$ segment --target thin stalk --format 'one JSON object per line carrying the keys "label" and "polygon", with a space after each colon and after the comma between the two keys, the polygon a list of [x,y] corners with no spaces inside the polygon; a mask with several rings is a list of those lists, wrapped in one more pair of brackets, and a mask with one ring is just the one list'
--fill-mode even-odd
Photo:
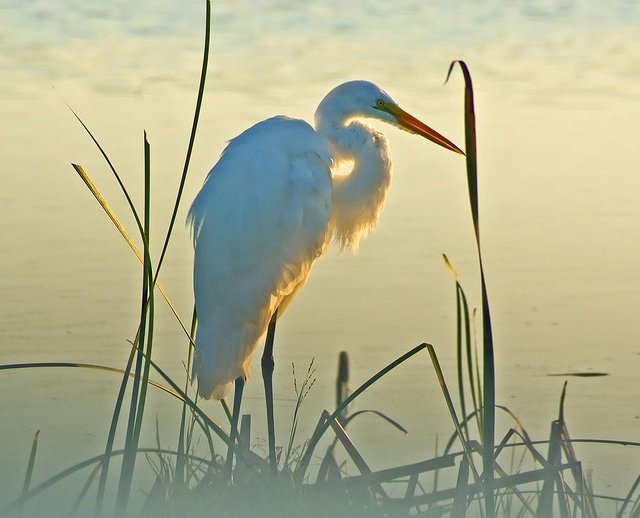
{"label": "thin stalk", "polygon": [[115,437],[118,422],[124,400],[124,397],[129,377],[133,375],[131,371],[136,348],[132,345],[127,363],[122,378],[113,412],[104,453],[104,460],[101,464],[101,471],[96,500],[95,511],[96,517],[101,514],[105,491],[107,478]]}
{"label": "thin stalk", "polygon": [[210,49],[211,23],[211,0],[205,0],[206,6],[206,18],[203,57],[199,86],[191,132],[182,173],[173,211],[167,231],[165,240],[156,269],[154,277],[154,283],[156,281],[166,253],[175,222],[187,175],[197,130],[204,93]]}
{"label": "thin stalk", "polygon": [[[141,382],[140,395],[136,414],[135,435],[137,444],[141,431],[142,421],[146,399],[150,369],[149,360],[152,356],[155,307],[155,302],[153,286],[153,280],[151,277],[151,266],[150,261],[147,270],[147,283],[149,283],[147,316],[148,320],[147,327],[147,337],[146,341],[144,369]],[[145,131],[144,136],[145,192],[144,213],[146,243],[150,243],[150,195],[151,191],[150,178],[150,148],[146,133]],[[145,255],[149,255],[148,249]]]}
{"label": "thin stalk", "polygon": [[493,490],[494,473],[495,419],[495,377],[494,354],[490,313],[481,253],[479,223],[477,160],[477,149],[475,123],[475,113],[472,83],[470,73],[464,61],[458,60],[451,63],[447,77],[447,81],[455,64],[459,64],[463,72],[465,83],[465,145],[468,188],[480,269],[482,296],[483,343],[483,398],[484,402],[483,411],[483,471],[485,506],[487,518],[495,518],[495,502]]}
{"label": "thin stalk", "polygon": [[146,384],[142,373],[144,369],[148,376],[148,371],[145,365],[145,356],[144,352],[147,334],[153,327],[148,321],[149,295],[153,291],[150,283],[151,271],[150,253],[148,240],[150,220],[149,202],[150,196],[149,190],[148,157],[148,144],[145,131],[144,141],[145,155],[145,190],[144,253],[141,312],[139,328],[139,345],[136,357],[135,373],[130,401],[129,415],[125,443],[125,453],[122,463],[116,506],[116,513],[122,514],[126,512],[133,476],[137,446],[139,441],[140,423],[137,417],[137,413],[140,408],[139,402],[144,400],[140,393],[142,389],[146,394]]}
{"label": "thin stalk", "polygon": [[[85,123],[66,101],[64,102],[83,127],[97,147],[111,170],[116,180],[126,199],[136,223],[136,225],[141,236],[144,240],[144,233],[141,221],[131,198],[121,178],[107,154]],[[74,164],[74,168],[78,169]]]}

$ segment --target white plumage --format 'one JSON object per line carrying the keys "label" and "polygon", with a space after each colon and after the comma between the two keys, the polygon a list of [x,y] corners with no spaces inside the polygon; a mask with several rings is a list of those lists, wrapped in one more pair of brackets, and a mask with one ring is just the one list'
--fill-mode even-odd
{"label": "white plumage", "polygon": [[[316,113],[316,130],[304,121],[280,116],[262,121],[232,139],[207,177],[189,212],[195,246],[194,291],[198,322],[194,371],[198,376],[200,396],[219,400],[228,392],[233,381],[240,376],[248,378],[252,353],[277,308],[280,315],[297,290],[303,285],[315,260],[322,254],[333,236],[341,245],[356,248],[360,237],[376,226],[391,180],[391,158],[387,140],[380,132],[363,123],[359,118],[376,118],[422,135],[451,150],[462,153],[455,145],[406,113],[380,87],[365,81],[352,81],[336,87],[321,102]],[[338,175],[337,171],[346,165],[352,167],[350,174]]]}

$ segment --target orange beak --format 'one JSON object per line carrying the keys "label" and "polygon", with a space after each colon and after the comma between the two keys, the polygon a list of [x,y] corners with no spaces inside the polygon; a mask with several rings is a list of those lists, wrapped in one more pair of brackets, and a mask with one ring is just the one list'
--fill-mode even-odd
{"label": "orange beak", "polygon": [[459,154],[464,155],[465,153],[448,139],[419,120],[403,110],[399,107],[393,106],[389,111],[396,119],[401,126],[411,132],[422,136],[435,143],[443,147]]}

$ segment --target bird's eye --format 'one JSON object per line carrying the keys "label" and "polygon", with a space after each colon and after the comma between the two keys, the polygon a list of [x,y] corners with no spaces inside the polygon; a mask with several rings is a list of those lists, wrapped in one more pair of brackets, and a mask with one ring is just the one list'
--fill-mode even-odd
{"label": "bird's eye", "polygon": [[381,99],[378,99],[376,102],[377,107],[381,108],[385,106],[385,102]]}

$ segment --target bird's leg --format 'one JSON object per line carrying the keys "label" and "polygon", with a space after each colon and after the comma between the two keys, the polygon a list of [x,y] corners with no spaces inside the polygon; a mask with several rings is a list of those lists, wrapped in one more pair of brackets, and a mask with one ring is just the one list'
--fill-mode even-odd
{"label": "bird's leg", "polygon": [[235,381],[235,385],[233,407],[231,422],[230,438],[228,448],[226,463],[226,478],[230,483],[232,480],[232,473],[233,459],[235,451],[235,444],[237,435],[237,428],[240,412],[241,401],[245,382],[243,376],[239,376]]}
{"label": "bird's leg", "polygon": [[270,469],[273,475],[277,475],[277,469],[275,445],[275,431],[273,401],[273,391],[272,380],[274,368],[273,347],[278,310],[276,309],[272,316],[268,327],[264,351],[261,361],[263,381],[264,381],[266,405],[268,434],[269,456]]}

